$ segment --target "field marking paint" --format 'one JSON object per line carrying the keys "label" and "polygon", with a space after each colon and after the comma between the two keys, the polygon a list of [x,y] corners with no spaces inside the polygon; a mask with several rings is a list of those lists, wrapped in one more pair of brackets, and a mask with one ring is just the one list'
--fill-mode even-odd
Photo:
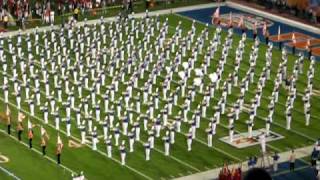
{"label": "field marking paint", "polygon": [[[211,147],[211,148],[223,154],[228,156],[237,161],[241,162],[242,160],[239,158],[231,154],[226,152],[221,149],[214,146]],[[195,138],[194,140],[200,143],[205,145],[206,146],[208,145],[203,141],[199,139]],[[182,134],[184,133],[179,133]],[[209,146],[208,148],[210,149]]]}
{"label": "field marking paint", "polygon": [[[313,141],[316,139],[309,136],[294,130],[290,129],[289,131],[291,131],[310,140],[314,140]],[[173,14],[175,15],[189,20],[193,20],[192,18],[188,17],[178,14]],[[279,124],[274,122],[273,124],[274,124],[280,127],[285,128],[285,127]],[[294,111],[298,112],[303,114],[303,112],[296,110],[295,108]],[[202,24],[206,24],[200,21],[196,20],[198,22]],[[314,116],[311,116],[315,119],[320,119],[320,118],[318,118]],[[262,97],[263,99],[267,99],[267,97],[263,96]],[[276,103],[279,104],[283,106],[285,105],[281,103]],[[44,47],[43,44],[40,44],[41,47]],[[8,52],[10,52],[7,49],[5,50]],[[74,85],[74,82],[73,81],[69,81],[72,82]],[[265,118],[261,118],[261,117],[259,118],[263,119]],[[248,93],[252,94],[251,92]],[[101,96],[100,94],[97,95]],[[73,58],[72,58],[72,59],[76,60]],[[161,75],[160,77],[162,77]],[[258,117],[260,116],[256,116]]]}
{"label": "field marking paint", "polygon": [[[194,170],[198,172],[200,172],[202,171],[193,166],[188,163],[185,162],[171,155],[167,156],[165,156],[171,158],[176,161]],[[158,152],[164,155],[166,154],[162,151],[154,147],[153,149]],[[141,141],[137,141],[140,142],[142,144],[144,144],[144,142],[140,140]]]}
{"label": "field marking paint", "polygon": [[78,143],[73,140],[69,139],[71,140],[68,140],[68,146],[69,148],[73,148],[77,149],[83,147],[82,144]]}
{"label": "field marking paint", "polygon": [[[137,170],[127,165],[123,165],[132,171],[138,174],[146,179],[148,179],[150,180],[154,178],[152,178]],[[114,158],[110,158],[103,152],[99,150],[95,151],[102,155],[109,158],[110,159],[116,162],[122,166],[120,161]],[[32,116],[29,112],[21,108],[20,110],[32,117],[33,117],[42,123],[44,122],[40,119],[40,118],[36,116]],[[18,107],[14,104],[9,101],[9,104],[15,108],[18,109]],[[65,131],[61,130],[59,130],[59,131],[67,137],[67,133]],[[79,142],[81,140],[73,136],[69,136],[72,138]],[[51,127],[52,128],[56,131],[55,127],[51,124],[46,124],[46,125]],[[1,101],[4,102],[4,99],[2,98],[0,98]],[[86,144],[85,145],[90,148],[92,147]]]}
{"label": "field marking paint", "polygon": [[[18,141],[15,137],[14,139],[14,136],[8,135],[4,130],[0,129],[0,133],[1,132],[7,136],[8,136],[19,143],[23,145],[31,150],[42,156],[42,153],[38,150],[34,148],[32,148],[30,149],[29,146],[29,145],[22,141]],[[76,174],[77,173],[73,170],[69,168],[62,164],[58,165],[72,174]],[[55,164],[56,164],[56,161],[48,156],[43,156],[43,157],[52,162]]]}
{"label": "field marking paint", "polygon": [[11,172],[5,168],[1,166],[0,165],[0,170],[7,174],[9,176],[16,180],[21,180],[21,179]]}
{"label": "field marking paint", "polygon": [[[169,157],[173,159],[181,164],[182,164],[198,172],[202,171],[193,166],[175,157],[171,155]],[[228,155],[232,157],[231,158],[235,159],[239,161],[241,161],[241,160],[230,154]],[[158,149],[154,148],[157,151],[162,154],[164,154],[164,152]],[[225,151],[219,149],[219,152],[221,152],[225,154],[227,154],[223,152]],[[36,63],[39,68],[41,66],[37,64],[40,62],[36,61],[38,62],[34,62]],[[39,91],[43,94],[44,94],[46,93],[42,90]],[[100,98],[104,98],[100,95],[102,94],[97,94]],[[71,80],[69,81],[73,84],[74,84],[76,83]],[[43,44],[40,44],[40,46],[44,47]],[[83,88],[85,89],[89,91],[89,89],[87,88]],[[4,50],[7,51],[9,53],[8,49]],[[85,113],[81,112],[82,115],[85,115],[83,114]],[[219,148],[212,148],[215,149],[218,151],[217,149]],[[61,77],[60,73],[58,76]],[[74,60],[76,59],[72,58],[70,58]],[[204,143],[202,142],[202,144],[206,144]],[[94,116],[93,119],[95,120]],[[197,141],[201,142],[200,140]],[[56,98],[55,98],[56,100],[58,99]],[[58,101],[57,101],[58,103],[60,102]],[[73,119],[75,118],[70,118]],[[23,59],[25,59],[24,57]],[[21,81],[20,79],[19,81]]]}
{"label": "field marking paint", "polygon": [[11,160],[6,156],[5,156],[0,153],[0,164],[5,163],[7,163]]}
{"label": "field marking paint", "polygon": [[[188,167],[198,172],[199,172],[202,171],[197,168],[191,165],[190,164],[183,161],[171,155],[167,157],[171,158],[179,163]],[[164,155],[165,153],[162,151],[156,148],[153,149],[160,153]],[[69,147],[74,148],[79,148],[82,146],[73,146],[73,144],[71,144],[71,147],[69,142]],[[40,90],[40,93],[44,95],[45,95],[45,92],[42,90]],[[56,102],[60,104],[62,103],[58,101],[57,98],[55,98]],[[101,97],[101,94],[96,94],[100,97]],[[137,141],[142,144],[144,143],[139,141]],[[85,115],[83,114],[85,113],[81,112],[82,115]],[[97,120],[94,117],[92,118],[95,120]],[[19,80],[17,80],[21,82],[23,81]],[[74,120],[76,119],[72,118],[70,118]],[[87,89],[87,90],[89,89],[85,88],[83,89]],[[7,76],[11,77],[10,75]],[[1,69],[0,72],[2,72]],[[31,86],[29,87],[34,87],[32,86]],[[87,137],[92,137],[90,136],[89,136]],[[62,104],[61,106],[63,106]],[[73,84],[73,81],[72,82]]]}

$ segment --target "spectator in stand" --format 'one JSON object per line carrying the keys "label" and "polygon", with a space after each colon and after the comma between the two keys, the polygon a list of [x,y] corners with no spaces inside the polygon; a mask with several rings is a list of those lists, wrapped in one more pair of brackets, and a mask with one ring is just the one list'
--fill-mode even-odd
{"label": "spectator in stand", "polygon": [[311,11],[309,11],[311,15],[311,19],[310,17],[311,22],[317,24],[318,23],[317,12],[315,10],[311,9],[309,10]]}
{"label": "spectator in stand", "polygon": [[272,157],[273,161],[273,170],[274,172],[278,171],[278,162],[280,158],[280,157],[276,151],[275,153]]}

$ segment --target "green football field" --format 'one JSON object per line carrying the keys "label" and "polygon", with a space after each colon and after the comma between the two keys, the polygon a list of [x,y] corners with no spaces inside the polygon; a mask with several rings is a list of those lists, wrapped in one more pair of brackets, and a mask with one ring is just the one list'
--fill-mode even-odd
{"label": "green football field", "polygon": [[[60,135],[64,143],[62,155],[62,165],[58,166],[55,161],[56,140],[58,133],[55,129],[53,116],[49,114],[49,124],[44,124],[42,111],[36,105],[35,116],[30,116],[28,103],[24,101],[25,93],[21,87],[22,102],[21,109],[30,121],[36,125],[33,129],[35,135],[33,141],[34,148],[30,150],[27,145],[28,141],[26,132],[27,120],[23,121],[25,129],[22,142],[17,141],[16,125],[18,113],[14,91],[13,83],[9,82],[10,86],[9,95],[9,103],[13,121],[11,138],[6,133],[6,125],[2,122],[0,128],[0,154],[4,155],[9,158],[9,162],[0,165],[21,179],[70,179],[72,173],[79,173],[83,171],[86,179],[169,179],[188,175],[223,166],[224,163],[239,163],[246,160],[249,156],[260,155],[260,145],[239,149],[232,147],[218,139],[229,135],[227,113],[222,115],[220,123],[217,127],[217,134],[213,136],[213,148],[207,147],[207,134],[205,130],[214,112],[214,108],[221,96],[222,89],[216,90],[214,98],[212,98],[205,118],[201,118],[201,126],[197,131],[197,136],[193,141],[191,153],[187,151],[186,134],[189,128],[188,123],[182,123],[181,133],[176,132],[175,143],[170,150],[170,156],[164,156],[164,144],[162,138],[156,138],[155,147],[151,152],[151,160],[146,162],[143,143],[147,141],[148,135],[143,129],[143,125],[141,121],[141,141],[136,141],[134,146],[135,150],[132,154],[128,152],[125,166],[120,165],[120,153],[117,147],[113,146],[113,158],[108,158],[106,154],[106,146],[101,138],[96,151],[92,151],[90,143],[79,148],[69,147],[68,141],[80,143],[80,130],[76,127],[75,112],[72,110],[72,130],[70,139],[66,135],[65,121],[60,123]],[[272,131],[284,136],[282,140],[272,141],[266,145],[269,152],[281,152],[313,144],[319,137],[320,128],[319,117],[320,108],[319,104],[320,96],[313,95],[311,99],[311,126],[305,126],[302,96],[307,85],[307,74],[310,62],[306,59],[303,66],[304,70],[297,81],[297,88],[298,94],[294,104],[292,124],[292,130],[286,130],[285,105],[288,94],[283,86],[280,90],[279,102],[275,105],[274,121],[271,126]],[[268,106],[274,85],[274,81],[281,58],[281,50],[273,49],[271,78],[263,90],[261,102],[255,121],[254,129],[260,129],[265,127],[265,119],[268,114]],[[249,91],[245,96],[245,103],[250,105],[250,100],[254,98],[257,86],[257,82],[265,65],[265,53],[268,47],[261,42],[258,56],[254,82],[250,84]],[[187,32],[191,29],[192,21],[178,15],[173,14],[160,16],[161,22],[168,18],[169,26],[168,39],[175,33],[175,28],[181,20],[182,24],[183,36],[187,36]],[[238,34],[233,34],[233,42],[222,77],[223,82],[234,69],[235,52],[241,38]],[[239,81],[245,76],[249,66],[249,57],[253,40],[247,39],[245,45],[245,50],[239,73]],[[51,138],[48,143],[46,158],[41,155],[40,139],[40,130],[39,125],[43,125]],[[236,133],[248,131],[246,122],[249,118],[249,114],[243,110],[240,115],[240,120],[235,122],[235,129]],[[9,51],[7,38],[4,38],[4,53],[8,64],[7,77],[12,79],[12,56]],[[222,52],[222,45],[220,45],[208,68],[208,74],[215,72]],[[198,91],[187,117],[191,119],[197,106],[201,103],[204,95]],[[238,97],[240,92],[239,87],[232,87],[232,94],[227,97],[227,107],[231,107]],[[35,54],[34,35],[31,34],[32,48],[36,68],[41,78],[40,56]],[[179,95],[178,106],[173,106],[173,114],[169,116],[169,120],[174,118],[182,108],[185,99]],[[316,63],[313,89],[320,90],[319,84],[320,80],[318,76],[320,69],[319,63]],[[164,68],[157,77],[157,82],[152,87],[161,89],[166,73]],[[26,36],[23,36],[22,47],[24,54],[18,61],[28,61],[27,45],[25,40]],[[288,74],[292,73],[294,62],[299,57],[288,54]],[[177,72],[175,72],[171,84],[171,93],[177,88],[180,79]],[[126,89],[127,85],[121,82],[115,99],[119,100]],[[204,50],[208,47],[210,41],[213,37],[216,28],[209,26],[209,40],[205,41]],[[4,93],[0,90],[0,112],[5,112]],[[196,22],[196,33],[198,37],[206,25]],[[41,105],[46,102],[44,85],[41,81]],[[64,105],[58,101],[55,106],[59,106],[60,117],[65,117]],[[198,54],[198,60],[194,67],[201,67],[205,53]],[[101,101],[101,117],[106,117],[103,108],[103,98],[100,94],[95,97]],[[151,71],[145,71],[144,79],[139,79],[139,85],[142,87]],[[12,179],[4,173],[0,170],[0,179]],[[148,109],[147,104],[142,104],[141,111],[144,115]],[[192,86],[195,75],[192,71],[192,76],[188,80],[188,84]],[[170,65],[176,53],[171,53],[171,59],[166,61],[166,65]],[[111,39],[109,36],[106,43],[101,46],[109,48]],[[75,60],[75,55],[73,51],[69,54],[72,64]],[[90,95],[90,90],[83,88],[84,97]],[[135,97],[139,91],[142,95],[142,90],[136,88],[132,91]],[[111,84],[113,77],[107,76],[106,81],[107,85]],[[188,51],[188,55],[181,60],[186,62],[193,52]],[[160,109],[165,106],[165,101],[160,97]],[[99,135],[102,135],[102,127],[94,121],[98,128]],[[156,29],[156,35],[150,39],[152,44],[160,30]],[[135,39],[136,45],[145,35],[141,33],[139,39]],[[205,75],[205,86],[209,85],[209,77]],[[129,80],[132,74],[125,74],[125,81]],[[225,39],[227,33],[223,30],[221,40]],[[22,82],[22,76],[18,67],[18,78]],[[119,139],[128,141],[128,137],[121,135]],[[13,45],[17,43],[16,37],[12,37]],[[133,118],[137,119],[140,114],[135,112]],[[101,92],[105,92],[108,87],[101,87]],[[80,103],[81,99],[76,96],[76,104]],[[63,99],[66,100],[67,94],[63,91]],[[162,112],[155,110],[155,117]],[[42,44],[41,49],[43,49],[43,39],[39,38]],[[156,49],[147,49],[154,53]],[[31,90],[35,82],[31,81]],[[134,103],[135,99],[131,99],[129,103]],[[166,131],[161,130],[162,137]],[[150,67],[157,62],[152,61]],[[52,76],[49,84],[53,84]],[[119,117],[115,117],[115,121],[119,121]],[[0,78],[1,86],[4,79]],[[75,93],[77,96],[77,88],[74,88]],[[1,77],[4,75],[1,67]],[[123,42],[128,38],[124,36]],[[110,107],[115,102],[110,102]],[[146,55],[146,49],[142,53]],[[75,83],[71,80],[70,85]],[[183,69],[181,64],[179,70]],[[48,69],[52,68],[47,64]],[[94,83],[90,80],[89,84]],[[2,66],[4,62],[0,62]]]}

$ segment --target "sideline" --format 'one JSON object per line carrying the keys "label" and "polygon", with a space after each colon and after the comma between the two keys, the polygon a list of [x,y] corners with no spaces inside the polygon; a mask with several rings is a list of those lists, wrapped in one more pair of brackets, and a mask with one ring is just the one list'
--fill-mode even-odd
{"label": "sideline", "polygon": [[[178,178],[175,179],[177,180],[192,180],[197,179],[206,180],[218,178],[220,171],[222,167],[220,167],[214,169],[199,173],[193,174],[191,175]],[[297,160],[305,157],[310,155],[311,152],[314,146],[312,145],[313,146],[309,146],[301,148],[295,149],[295,153],[296,157]],[[280,158],[278,162],[278,163],[282,163],[287,162],[291,153],[291,151],[292,150],[280,153],[279,154]],[[242,172],[244,172],[248,170],[247,161],[245,161],[241,163],[236,163],[234,164],[228,165],[229,169],[235,168],[239,167],[239,164],[243,165],[242,166]],[[258,165],[261,164],[258,160]],[[271,163],[272,165],[272,160]]]}
{"label": "sideline", "polygon": [[[194,6],[181,7],[168,9],[152,11],[148,12],[149,16],[161,15],[168,14],[176,13],[180,12],[207,8],[221,6],[226,5],[226,3],[207,3],[209,4],[192,5]],[[23,31],[21,30],[5,32],[0,34],[1,37],[5,37],[14,36],[18,35],[19,33],[22,35],[26,34],[30,34],[34,32],[36,28],[32,28]],[[48,25],[50,26],[46,26],[40,27],[38,28],[38,32],[49,31],[47,30],[56,29],[54,30],[59,29],[62,27],[59,25],[51,25],[53,26]],[[130,15],[131,17],[140,18],[145,16],[145,12],[141,12],[136,14]],[[101,21],[101,19],[96,19],[92,20],[88,20],[87,23],[88,25],[93,24],[95,24]],[[105,18],[103,19],[107,22],[109,22],[114,21],[118,16],[114,16]],[[76,26],[83,26],[85,22],[81,21],[76,23]]]}

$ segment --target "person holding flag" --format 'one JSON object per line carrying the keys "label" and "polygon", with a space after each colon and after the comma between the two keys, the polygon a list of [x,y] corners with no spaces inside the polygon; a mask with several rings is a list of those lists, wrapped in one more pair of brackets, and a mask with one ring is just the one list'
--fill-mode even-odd
{"label": "person holding flag", "polygon": [[277,39],[279,44],[279,48],[281,51],[282,47],[282,42],[280,41],[281,35],[281,28],[279,25],[278,30],[278,34]]}
{"label": "person holding flag", "polygon": [[60,165],[61,163],[61,155],[63,147],[63,143],[59,134],[58,133],[57,140],[56,152],[57,160],[57,164]]}
{"label": "person holding flag", "polygon": [[264,32],[262,32],[264,37],[265,37],[265,42],[268,46],[269,40],[269,35],[270,35],[268,30],[267,27],[267,23],[265,20],[262,31]]}
{"label": "person holding flag", "polygon": [[245,34],[245,29],[244,20],[244,16],[241,16],[239,21],[238,24],[238,28],[240,28],[243,35],[244,32]]}
{"label": "person holding flag", "polygon": [[231,13],[230,11],[229,16],[228,28],[231,29],[233,28],[233,24],[232,11]]}
{"label": "person holding flag", "polygon": [[252,29],[253,33],[253,39],[255,40],[257,36],[257,31],[258,33],[257,28],[257,21],[255,21],[253,27],[253,31]]}
{"label": "person holding flag", "polygon": [[216,8],[216,9],[212,16],[212,20],[211,23],[213,24],[220,25],[220,7]]}
{"label": "person holding flag", "polygon": [[306,50],[307,48],[308,58],[310,61],[312,54],[311,42],[309,38],[307,41]]}
{"label": "person holding flag", "polygon": [[23,123],[22,123],[25,118],[25,115],[20,111],[19,110],[18,117],[17,129],[18,133],[18,139],[20,142],[22,138],[21,137],[23,130]]}
{"label": "person holding flag", "polygon": [[6,117],[7,123],[6,121],[7,125],[7,132],[10,136],[11,132],[11,111],[8,104],[7,103],[6,110]]}
{"label": "person holding flag", "polygon": [[296,41],[297,43],[295,34],[293,31],[292,35],[292,39],[293,45],[292,50],[292,54],[295,54],[296,46]]}
{"label": "person holding flag", "polygon": [[33,133],[32,126],[33,128],[33,126],[30,120],[28,120],[28,134],[29,146],[30,150],[32,147]]}
{"label": "person holding flag", "polygon": [[42,153],[44,157],[46,154],[46,148],[47,142],[49,139],[49,137],[46,131],[43,127],[42,125],[40,130],[41,134],[41,140],[40,145],[42,149]]}

